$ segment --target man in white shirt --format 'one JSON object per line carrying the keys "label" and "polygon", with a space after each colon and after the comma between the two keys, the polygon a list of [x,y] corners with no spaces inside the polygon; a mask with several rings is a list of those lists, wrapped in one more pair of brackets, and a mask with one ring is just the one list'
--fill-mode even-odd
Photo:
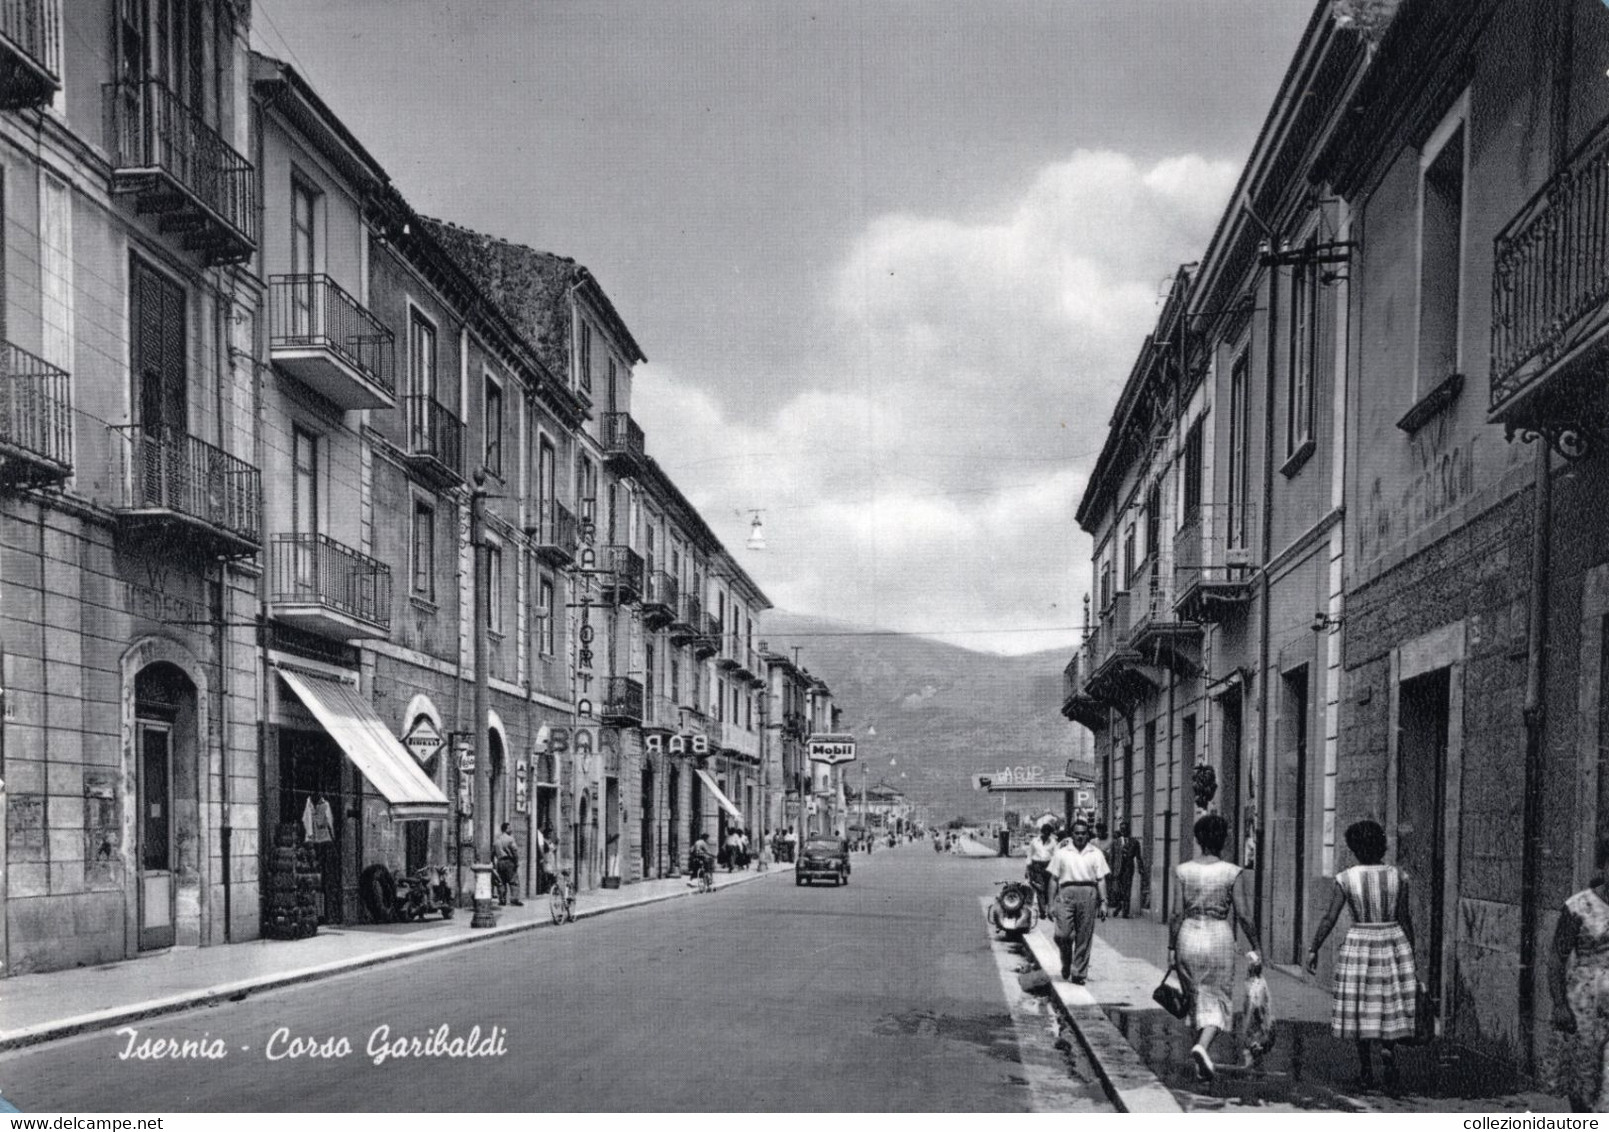
{"label": "man in white shirt", "polygon": [[1053,823],[1048,821],[1041,827],[1039,837],[1029,843],[1027,877],[1036,895],[1040,916],[1048,915],[1049,901],[1049,882],[1048,865],[1057,848]]}
{"label": "man in white shirt", "polygon": [[1091,844],[1089,824],[1081,820],[1073,825],[1070,843],[1059,846],[1048,865],[1052,898],[1051,913],[1056,925],[1055,937],[1061,956],[1063,978],[1080,985],[1085,983],[1096,919],[1105,917],[1107,878],[1111,871],[1105,855]]}

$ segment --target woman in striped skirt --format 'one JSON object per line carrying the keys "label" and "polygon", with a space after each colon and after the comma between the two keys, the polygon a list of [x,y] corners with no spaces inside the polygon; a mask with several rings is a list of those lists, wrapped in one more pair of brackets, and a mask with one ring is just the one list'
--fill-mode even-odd
{"label": "woman in striped skirt", "polygon": [[1352,921],[1335,962],[1332,1031],[1337,1037],[1354,1039],[1358,1044],[1361,1084],[1368,1089],[1374,1084],[1370,1052],[1370,1043],[1379,1043],[1386,1087],[1397,1086],[1394,1042],[1414,1036],[1418,993],[1407,877],[1397,867],[1383,864],[1387,840],[1381,825],[1368,819],[1348,827],[1345,840],[1359,864],[1338,873],[1331,904],[1317,930],[1307,960],[1308,971],[1317,971],[1319,950],[1345,908],[1351,911]]}

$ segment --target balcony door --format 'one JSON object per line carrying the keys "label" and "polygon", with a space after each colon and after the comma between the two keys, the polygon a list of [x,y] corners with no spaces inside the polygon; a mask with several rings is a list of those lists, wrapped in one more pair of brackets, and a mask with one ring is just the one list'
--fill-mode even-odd
{"label": "balcony door", "polygon": [[139,947],[143,950],[173,946],[175,939],[175,896],[173,846],[172,726],[166,721],[139,719],[136,723],[137,786],[139,891]]}
{"label": "balcony door", "polygon": [[294,576],[297,592],[305,596],[316,596],[318,586],[317,567],[319,519],[318,436],[298,426],[293,426],[292,520],[293,546],[295,555]]}
{"label": "balcony door", "polygon": [[324,337],[324,328],[318,324],[314,293],[318,251],[315,220],[319,195],[298,178],[291,180],[291,217],[290,266],[293,279],[290,291],[291,336],[301,339]]}
{"label": "balcony door", "polygon": [[186,465],[184,439],[187,433],[187,382],[185,293],[182,288],[137,259],[131,261],[130,323],[131,327],[131,365],[141,441],[136,450],[137,464],[134,470],[142,506],[185,510],[205,514],[187,493],[204,490]]}

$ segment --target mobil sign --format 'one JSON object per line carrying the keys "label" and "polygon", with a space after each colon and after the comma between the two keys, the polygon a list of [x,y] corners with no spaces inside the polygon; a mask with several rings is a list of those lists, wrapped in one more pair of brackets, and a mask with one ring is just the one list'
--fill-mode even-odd
{"label": "mobil sign", "polygon": [[854,735],[842,734],[820,734],[811,737],[807,742],[807,754],[810,761],[831,765],[855,761],[856,757],[856,743]]}

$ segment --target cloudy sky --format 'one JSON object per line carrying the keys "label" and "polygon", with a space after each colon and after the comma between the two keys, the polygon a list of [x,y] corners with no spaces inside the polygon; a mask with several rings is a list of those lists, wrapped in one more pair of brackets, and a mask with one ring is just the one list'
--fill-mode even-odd
{"label": "cloudy sky", "polygon": [[[666,467],[780,609],[942,637],[974,649],[1021,653],[1074,642],[1090,552],[1072,517],[1114,401],[1174,266],[1201,254],[1313,6],[1310,0],[905,0],[668,2],[664,0],[256,0],[256,46],[296,64],[422,211],[579,259],[598,276],[651,361],[639,370],[633,405],[653,455]],[[763,509],[768,549],[744,551],[750,509]]]}

